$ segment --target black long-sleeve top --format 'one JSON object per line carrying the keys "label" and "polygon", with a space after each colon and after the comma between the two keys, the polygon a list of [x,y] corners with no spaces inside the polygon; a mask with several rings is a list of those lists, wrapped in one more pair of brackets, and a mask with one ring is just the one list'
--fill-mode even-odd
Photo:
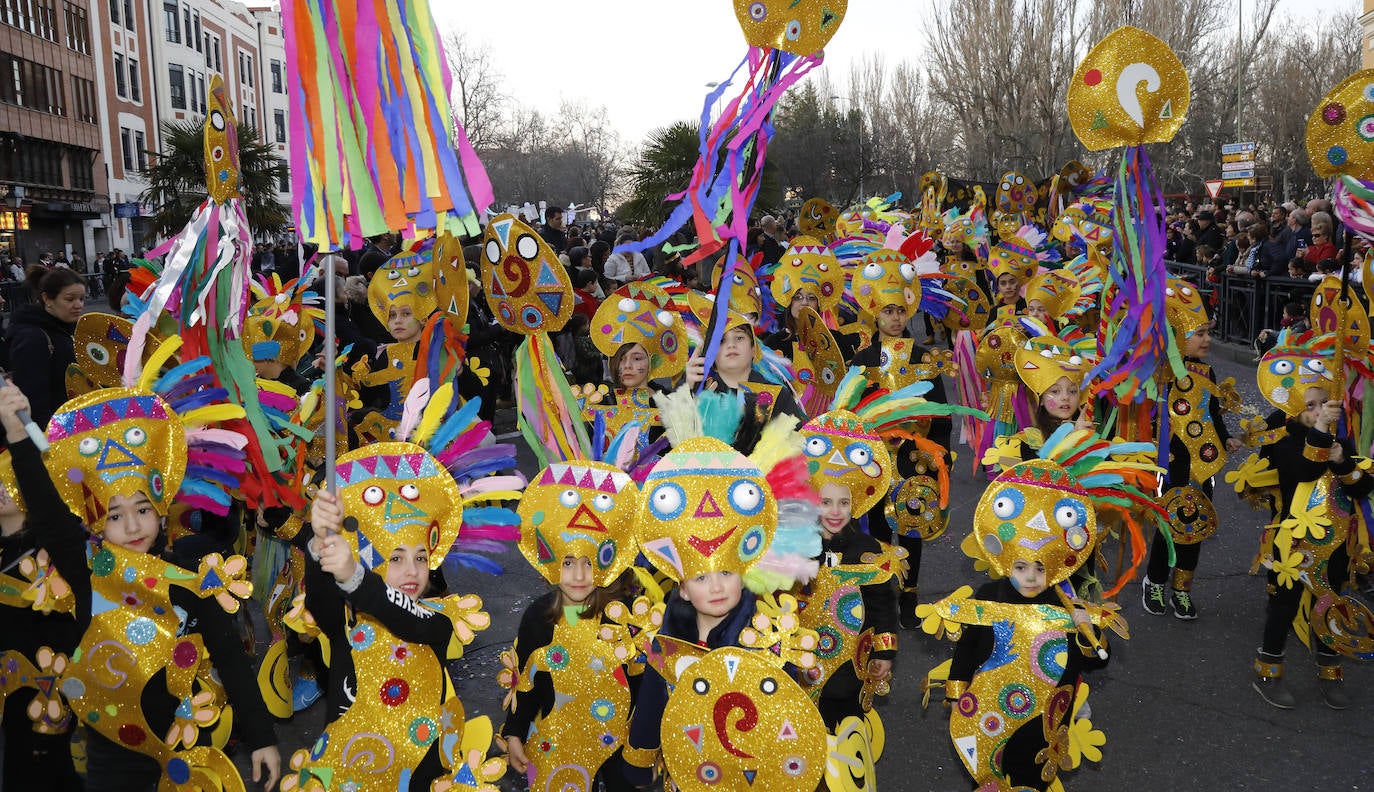
{"label": "black long-sleeve top", "polygon": [[[10,444],[16,477],[28,509],[29,523],[37,545],[46,549],[54,566],[71,587],[76,601],[75,626],[83,636],[92,619],[92,583],[86,555],[87,533],[78,517],[72,514],[59,495],[32,440],[26,439]],[[235,712],[235,721],[242,740],[252,751],[277,744],[272,720],[262,700],[250,658],[245,653],[232,617],[213,599],[206,600],[181,587],[172,586],[169,593],[172,606],[187,614],[179,628],[179,635],[200,634]],[[161,670],[145,685],[139,705],[154,734],[166,734],[180,701],[168,693]],[[201,730],[201,744],[209,744],[210,730]]]}
{"label": "black long-sleeve top", "polygon": [[[525,740],[534,721],[549,714],[555,702],[555,693],[550,674],[535,674],[532,690],[517,692],[514,711],[510,713],[501,729],[501,735]],[[517,668],[523,670],[528,659],[535,651],[552,643],[555,625],[546,616],[559,595],[559,591],[554,590],[534,600],[524,613],[518,628],[515,649],[517,657]]]}
{"label": "black long-sleeve top", "polygon": [[[1342,486],[1348,496],[1358,498],[1368,495],[1374,488],[1374,476],[1364,475],[1354,478],[1355,464],[1353,442],[1346,438],[1337,438],[1314,427],[1309,429],[1296,419],[1286,419],[1284,413],[1276,411],[1267,417],[1266,423],[1271,429],[1286,426],[1287,434],[1262,448],[1259,453],[1278,473],[1280,494],[1279,513],[1284,516],[1289,515],[1294,494],[1299,484],[1316,480],[1329,470],[1342,479]],[[1307,451],[1327,453],[1336,442],[1342,446],[1344,458],[1338,463],[1313,458],[1324,455]]]}
{"label": "black long-sleeve top", "polygon": [[74,342],[75,324],[61,321],[49,313],[40,305],[29,304],[18,307],[10,327],[10,368],[12,381],[28,397],[32,419],[41,427],[45,427],[51,417],[66,400],[66,369],[75,361]]}

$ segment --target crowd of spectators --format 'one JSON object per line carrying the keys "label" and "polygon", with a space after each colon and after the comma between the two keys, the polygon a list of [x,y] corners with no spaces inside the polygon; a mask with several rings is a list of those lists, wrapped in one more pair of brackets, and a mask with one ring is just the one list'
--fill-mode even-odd
{"label": "crowd of spectators", "polygon": [[[1184,202],[1170,207],[1167,217],[1167,260],[1206,267],[1213,281],[1223,272],[1231,276],[1256,278],[1287,278],[1318,281],[1327,274],[1339,273],[1342,240],[1340,224],[1332,214],[1330,200],[1318,198],[1301,205],[1291,201],[1280,204],[1248,204],[1241,206],[1232,201],[1223,201],[1214,206],[1199,206]],[[1359,268],[1351,268],[1352,282],[1360,281]]]}

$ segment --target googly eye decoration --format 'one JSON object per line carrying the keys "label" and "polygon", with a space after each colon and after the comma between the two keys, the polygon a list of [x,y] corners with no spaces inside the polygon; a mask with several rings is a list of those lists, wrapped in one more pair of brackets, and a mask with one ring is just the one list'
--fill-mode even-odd
{"label": "googly eye decoration", "polygon": [[574,303],[571,280],[553,250],[530,226],[509,213],[492,218],[485,231],[481,257],[481,281],[487,302],[500,325],[524,336],[561,330],[571,316]]}

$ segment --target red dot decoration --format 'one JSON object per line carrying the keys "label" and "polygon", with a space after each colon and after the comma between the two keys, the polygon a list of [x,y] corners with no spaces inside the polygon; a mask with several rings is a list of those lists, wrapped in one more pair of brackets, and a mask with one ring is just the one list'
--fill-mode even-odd
{"label": "red dot decoration", "polygon": [[189,641],[181,641],[174,649],[172,655],[173,662],[180,668],[189,668],[195,665],[199,659],[199,655],[198,651],[193,643]]}
{"label": "red dot decoration", "polygon": [[146,740],[147,736],[146,732],[141,728],[133,724],[124,724],[119,727],[117,734],[121,743],[132,747],[140,745]]}
{"label": "red dot decoration", "polygon": [[1102,80],[1102,75],[1100,70],[1094,68],[1089,70],[1085,73],[1083,78],[1086,85],[1090,87],[1098,85]]}

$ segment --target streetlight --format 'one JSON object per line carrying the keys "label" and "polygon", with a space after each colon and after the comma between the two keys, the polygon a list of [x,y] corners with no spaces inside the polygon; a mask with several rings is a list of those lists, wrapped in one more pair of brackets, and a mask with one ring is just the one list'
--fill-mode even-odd
{"label": "streetlight", "polygon": [[[858,133],[857,133],[859,180],[859,198],[861,202],[866,198],[864,157],[863,146],[863,120],[861,114],[858,118]],[[851,112],[857,113],[857,104],[851,99],[848,100],[851,107]],[[831,96],[831,100],[840,101],[845,100],[845,97],[836,94]]]}

